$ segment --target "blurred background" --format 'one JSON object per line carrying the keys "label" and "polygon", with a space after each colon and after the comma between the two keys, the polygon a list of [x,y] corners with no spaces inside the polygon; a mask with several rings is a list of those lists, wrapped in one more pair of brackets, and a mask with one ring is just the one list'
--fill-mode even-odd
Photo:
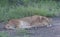
{"label": "blurred background", "polygon": [[56,17],[60,16],[59,13],[60,15],[60,0],[0,0],[0,21],[3,21],[1,20],[6,21],[13,18],[19,18],[29,16],[35,15],[39,15],[51,17],[55,17],[58,16]]}

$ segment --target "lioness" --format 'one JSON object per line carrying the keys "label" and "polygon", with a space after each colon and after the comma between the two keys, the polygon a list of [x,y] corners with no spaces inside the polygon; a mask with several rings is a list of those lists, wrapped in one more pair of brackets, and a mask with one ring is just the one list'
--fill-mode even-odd
{"label": "lioness", "polygon": [[10,29],[23,28],[29,28],[33,27],[46,26],[52,26],[50,25],[51,23],[51,19],[48,18],[43,16],[35,15],[34,16],[26,17],[18,19],[13,19],[8,22],[5,26],[6,29]]}

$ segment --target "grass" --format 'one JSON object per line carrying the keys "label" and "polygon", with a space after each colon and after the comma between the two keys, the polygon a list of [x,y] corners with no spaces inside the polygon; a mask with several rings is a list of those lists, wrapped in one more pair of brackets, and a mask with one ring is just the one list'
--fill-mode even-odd
{"label": "grass", "polygon": [[41,1],[42,2],[38,3],[33,2],[32,4],[30,3],[29,2],[28,6],[24,7],[26,6],[20,6],[22,5],[18,6],[14,7],[15,6],[9,6],[1,7],[0,5],[0,21],[3,21],[1,20],[6,21],[9,19],[18,18],[29,16],[36,15],[48,16],[51,17],[55,16],[59,16],[60,11],[60,7],[58,7],[59,3],[58,4],[54,1],[51,1],[47,2]]}
{"label": "grass", "polygon": [[[29,33],[30,34],[27,30],[21,29],[20,30],[16,30],[15,34],[16,32],[16,35],[15,36],[13,35],[15,37],[29,37]],[[4,31],[0,31],[0,37],[12,37],[8,32]]]}
{"label": "grass", "polygon": [[23,29],[18,29],[20,30],[16,30],[16,34],[19,35],[25,35],[29,32],[27,30]]}
{"label": "grass", "polygon": [[8,34],[6,32],[2,31],[0,33],[0,37],[8,37]]}

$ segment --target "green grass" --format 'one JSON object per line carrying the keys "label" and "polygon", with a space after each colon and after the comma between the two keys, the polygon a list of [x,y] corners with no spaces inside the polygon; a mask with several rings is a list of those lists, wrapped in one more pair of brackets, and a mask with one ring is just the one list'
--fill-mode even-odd
{"label": "green grass", "polygon": [[23,29],[18,29],[20,30],[16,30],[16,34],[19,35],[25,35],[29,33],[27,30]]}
{"label": "green grass", "polygon": [[2,31],[0,33],[0,37],[8,37],[8,34],[6,32]]}
{"label": "green grass", "polygon": [[[15,37],[20,37],[22,34],[22,37],[29,37],[28,33],[29,34],[30,34],[27,30],[21,29],[20,30],[18,29],[17,28]],[[0,31],[0,37],[11,37],[11,36],[8,32],[4,31]]]}
{"label": "green grass", "polygon": [[[20,37],[18,36],[24,37],[29,37],[31,33],[32,36],[32,33],[27,30],[23,29],[19,29],[21,30],[17,30],[16,33],[17,36],[15,37]],[[21,35],[22,35],[23,36],[21,36]]]}
{"label": "green grass", "polygon": [[[8,19],[13,19],[13,18],[21,18],[21,17],[32,16],[32,15],[42,15],[42,16],[49,16],[49,17],[53,17],[53,16],[59,16],[59,13],[60,13],[60,7],[59,7],[60,6],[59,3],[58,4],[55,1],[48,1],[48,2],[41,1],[40,3],[35,3],[34,1],[32,4],[31,3],[28,4],[28,6],[25,7],[25,6],[22,6],[20,5],[20,6],[16,6],[15,8],[14,6],[5,6],[5,7],[2,7],[0,6],[0,22],[1,20],[7,21]],[[58,6],[59,5],[59,6]]]}

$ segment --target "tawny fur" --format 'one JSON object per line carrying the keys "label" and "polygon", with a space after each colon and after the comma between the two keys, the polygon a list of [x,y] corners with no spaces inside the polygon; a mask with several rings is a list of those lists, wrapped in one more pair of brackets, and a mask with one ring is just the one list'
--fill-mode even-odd
{"label": "tawny fur", "polygon": [[8,22],[5,26],[6,29],[10,29],[21,28],[28,28],[41,26],[49,26],[47,25],[51,24],[51,19],[43,16],[35,15],[34,16],[26,17],[18,19],[13,19],[9,21]]}

